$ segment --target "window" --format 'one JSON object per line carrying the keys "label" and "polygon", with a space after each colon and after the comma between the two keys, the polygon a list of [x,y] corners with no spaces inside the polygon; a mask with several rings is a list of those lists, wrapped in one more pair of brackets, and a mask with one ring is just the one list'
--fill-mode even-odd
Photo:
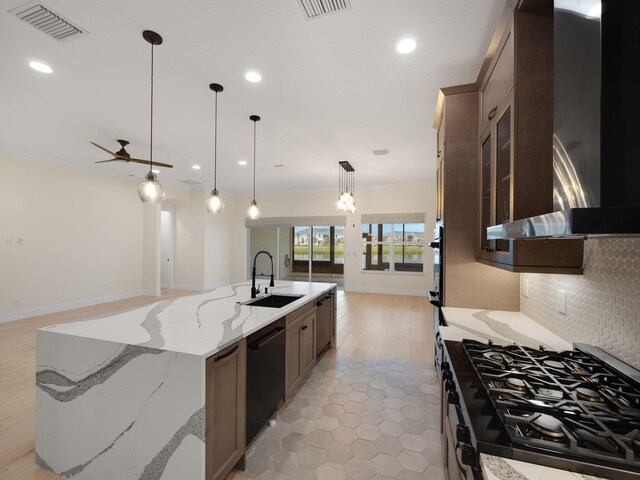
{"label": "window", "polygon": [[309,261],[310,255],[313,273],[334,274],[343,274],[344,268],[344,226],[296,226],[292,228],[293,246],[293,272],[309,272]]}
{"label": "window", "polygon": [[362,224],[362,269],[370,271],[411,272],[423,272],[424,259],[424,223],[401,224],[393,223],[386,223],[382,224]]}

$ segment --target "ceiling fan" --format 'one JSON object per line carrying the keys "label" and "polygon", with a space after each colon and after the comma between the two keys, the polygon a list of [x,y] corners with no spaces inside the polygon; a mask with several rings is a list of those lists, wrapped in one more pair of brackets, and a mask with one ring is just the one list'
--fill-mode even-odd
{"label": "ceiling fan", "polygon": [[[134,158],[132,158],[125,148],[130,142],[122,139],[118,139],[117,141],[121,146],[120,150],[113,152],[104,147],[101,146],[94,142],[90,142],[91,144],[113,156],[115,158],[106,160],[94,162],[95,163],[102,163],[118,161],[131,162],[148,165],[151,165],[151,161]],[[154,161],[152,165],[160,167],[173,168],[173,165]]]}

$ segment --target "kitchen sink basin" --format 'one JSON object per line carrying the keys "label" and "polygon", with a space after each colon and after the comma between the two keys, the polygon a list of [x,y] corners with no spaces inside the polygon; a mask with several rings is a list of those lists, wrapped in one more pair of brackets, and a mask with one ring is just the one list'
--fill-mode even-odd
{"label": "kitchen sink basin", "polygon": [[246,303],[246,305],[256,306],[260,307],[281,308],[303,297],[303,295],[284,295],[272,294]]}

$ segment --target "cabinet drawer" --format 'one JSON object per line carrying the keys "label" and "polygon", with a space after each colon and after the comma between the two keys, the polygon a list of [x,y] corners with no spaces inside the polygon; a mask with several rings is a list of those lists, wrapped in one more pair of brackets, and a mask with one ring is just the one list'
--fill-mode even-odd
{"label": "cabinet drawer", "polygon": [[316,299],[302,306],[286,316],[286,324],[287,328],[288,328],[312,310],[316,309],[315,305]]}
{"label": "cabinet drawer", "polygon": [[481,132],[497,112],[497,108],[506,97],[514,85],[514,44],[512,32],[508,30],[506,39],[503,44],[500,51],[487,80],[484,85],[481,92]]}

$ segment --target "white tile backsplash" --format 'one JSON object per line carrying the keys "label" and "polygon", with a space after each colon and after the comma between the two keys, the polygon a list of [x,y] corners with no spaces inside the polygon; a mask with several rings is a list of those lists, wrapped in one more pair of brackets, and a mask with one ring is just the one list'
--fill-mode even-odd
{"label": "white tile backsplash", "polygon": [[[569,275],[521,274],[521,311],[566,340],[572,342],[582,342],[596,345],[640,370],[640,238],[603,238],[586,240],[585,247],[584,276]],[[561,291],[566,292],[566,314],[560,314]]]}

